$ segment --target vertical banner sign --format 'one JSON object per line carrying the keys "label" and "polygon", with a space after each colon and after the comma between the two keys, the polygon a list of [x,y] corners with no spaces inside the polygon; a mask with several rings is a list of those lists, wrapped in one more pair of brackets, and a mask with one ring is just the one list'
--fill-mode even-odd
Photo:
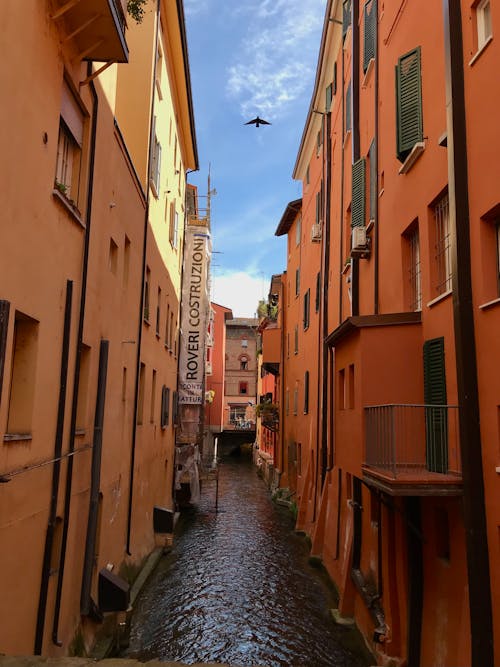
{"label": "vertical banner sign", "polygon": [[188,225],[186,229],[184,255],[184,265],[181,310],[181,327],[179,369],[179,390],[178,399],[180,404],[203,405],[203,386],[205,370],[205,343],[208,321],[209,302],[208,283],[208,270],[210,255],[210,236],[206,227],[197,225]]}

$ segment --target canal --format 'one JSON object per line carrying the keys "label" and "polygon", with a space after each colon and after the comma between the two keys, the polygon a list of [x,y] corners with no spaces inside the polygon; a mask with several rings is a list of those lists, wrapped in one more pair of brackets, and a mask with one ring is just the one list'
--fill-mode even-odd
{"label": "canal", "polygon": [[138,599],[132,616],[129,647],[125,655],[143,661],[154,659],[186,662],[222,662],[235,666],[290,667],[364,667],[367,663],[342,646],[343,633],[350,632],[333,624],[328,610],[336,605],[334,590],[322,574],[308,563],[308,547],[304,538],[295,534],[289,510],[274,504],[265,485],[248,458],[227,458],[219,464],[218,512],[216,512],[215,481],[205,482],[199,505],[183,514],[177,526],[173,550],[163,558]]}

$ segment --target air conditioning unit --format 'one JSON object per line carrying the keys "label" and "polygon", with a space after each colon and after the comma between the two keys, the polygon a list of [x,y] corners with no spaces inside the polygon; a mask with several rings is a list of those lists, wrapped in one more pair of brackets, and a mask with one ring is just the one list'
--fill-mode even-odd
{"label": "air conditioning unit", "polygon": [[366,227],[362,226],[357,226],[352,228],[351,249],[351,256],[367,256],[369,253],[369,240],[367,234]]}
{"label": "air conditioning unit", "polygon": [[321,241],[322,233],[321,224],[317,223],[316,223],[312,225],[311,232],[311,241],[314,242],[319,242]]}

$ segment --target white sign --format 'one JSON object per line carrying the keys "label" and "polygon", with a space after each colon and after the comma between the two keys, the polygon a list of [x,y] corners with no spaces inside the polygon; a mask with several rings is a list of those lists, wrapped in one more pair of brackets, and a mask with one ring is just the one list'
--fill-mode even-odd
{"label": "white sign", "polygon": [[209,304],[208,281],[208,269],[210,254],[210,236],[204,227],[187,225],[185,238],[183,282],[181,306],[181,324],[179,374],[179,404],[203,404],[203,385],[205,370],[205,345],[208,320]]}

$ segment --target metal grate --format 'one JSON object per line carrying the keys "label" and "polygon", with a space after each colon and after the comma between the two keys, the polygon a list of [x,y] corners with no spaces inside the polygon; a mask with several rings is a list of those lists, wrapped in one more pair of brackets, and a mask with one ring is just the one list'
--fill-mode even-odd
{"label": "metal grate", "polygon": [[449,211],[449,201],[448,194],[445,194],[434,207],[435,231],[435,251],[436,273],[436,290],[438,294],[442,294],[452,289],[451,276],[451,255]]}
{"label": "metal grate", "polygon": [[407,240],[408,239],[410,255],[408,273],[409,273],[410,293],[410,302],[409,306],[411,311],[420,311],[422,308],[421,272],[420,250],[419,241],[419,232],[417,227],[408,234]]}

